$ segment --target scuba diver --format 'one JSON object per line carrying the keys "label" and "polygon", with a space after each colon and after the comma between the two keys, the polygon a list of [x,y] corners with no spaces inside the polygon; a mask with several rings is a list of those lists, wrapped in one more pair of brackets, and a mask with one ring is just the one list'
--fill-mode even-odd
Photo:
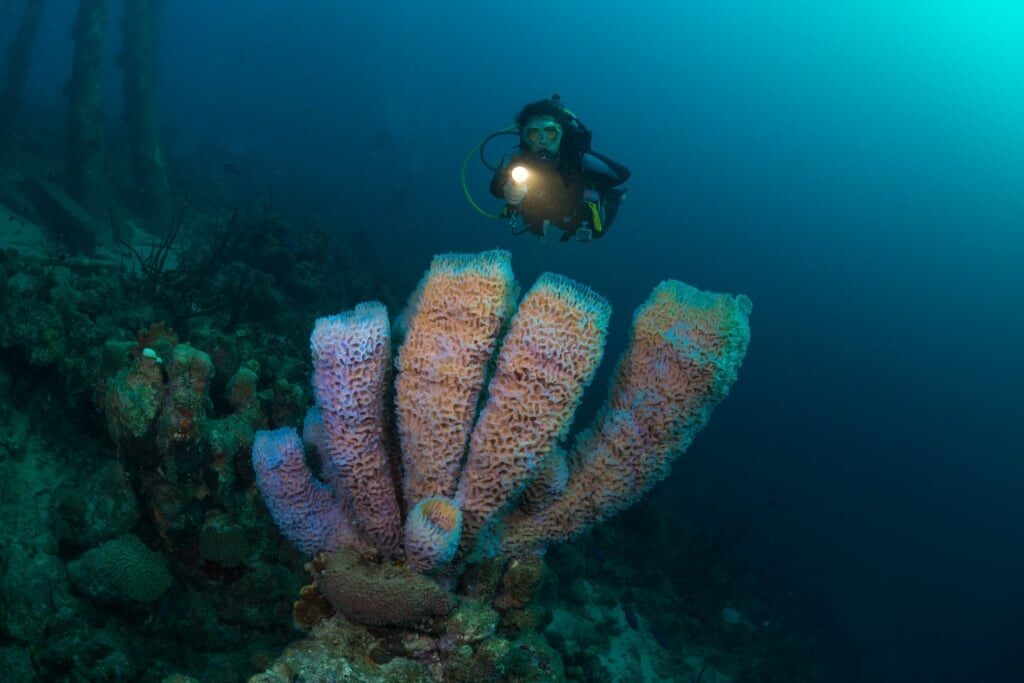
{"label": "scuba diver", "polygon": [[[571,240],[588,241],[603,237],[613,222],[625,195],[623,185],[631,175],[627,168],[590,148],[592,134],[573,113],[563,106],[557,93],[551,98],[527,104],[515,117],[516,126],[493,133],[479,144],[482,160],[484,144],[497,135],[516,134],[520,142],[495,169],[483,161],[494,173],[490,185],[492,195],[507,202],[499,217],[508,218],[514,227],[521,223],[524,227],[515,234],[528,231],[544,240],[557,235],[560,241]],[[471,203],[480,213],[490,216],[477,207],[470,196]]]}

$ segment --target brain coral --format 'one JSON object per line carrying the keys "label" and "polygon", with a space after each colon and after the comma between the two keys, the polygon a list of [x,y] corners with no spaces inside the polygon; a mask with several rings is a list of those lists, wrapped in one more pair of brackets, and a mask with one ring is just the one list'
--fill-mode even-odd
{"label": "brain coral", "polygon": [[88,551],[68,566],[69,577],[80,591],[97,600],[112,602],[132,601],[151,602],[161,597],[171,585],[172,578],[161,558],[132,533],[127,533]]}

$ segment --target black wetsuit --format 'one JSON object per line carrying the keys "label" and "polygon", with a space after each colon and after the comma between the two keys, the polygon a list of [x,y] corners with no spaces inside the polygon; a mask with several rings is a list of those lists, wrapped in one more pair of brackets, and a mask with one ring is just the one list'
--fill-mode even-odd
{"label": "black wetsuit", "polygon": [[[542,160],[532,153],[520,151],[506,160],[491,179],[490,191],[496,198],[504,198],[504,183],[509,180],[509,170],[518,165],[524,165],[531,174],[526,182],[529,191],[518,206],[507,205],[506,212],[510,215],[516,212],[528,229],[536,235],[543,235],[545,222],[562,230],[562,241],[572,238],[584,223],[592,230],[592,238],[604,237],[617,213],[624,191],[621,186],[631,175],[627,168],[598,153],[588,152],[577,156],[572,164],[562,158]],[[591,208],[584,202],[584,193],[589,190],[597,192],[599,209],[603,216],[601,230],[595,228]]]}

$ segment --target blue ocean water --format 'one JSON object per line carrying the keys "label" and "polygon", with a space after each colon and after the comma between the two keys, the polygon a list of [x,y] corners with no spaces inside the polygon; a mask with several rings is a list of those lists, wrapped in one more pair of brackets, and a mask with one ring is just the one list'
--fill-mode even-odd
{"label": "blue ocean water", "polygon": [[[698,3],[520,2],[509,5],[305,2],[174,0],[162,8],[159,62],[161,118],[171,159],[210,159],[210,171],[251,197],[272,186],[276,206],[372,253],[372,266],[403,290],[411,289],[435,252],[509,248],[521,283],[550,270],[578,279],[609,297],[615,308],[608,358],[624,346],[630,312],[660,279],[678,278],[704,289],[747,294],[753,301],[752,343],[737,386],[685,458],[687,468],[661,486],[685,510],[703,504],[715,514],[753,518],[743,555],[821,621],[813,626],[849,658],[850,681],[1009,681],[1019,677],[1024,563],[1024,443],[1020,427],[1024,332],[1024,6],[1017,2]],[[608,237],[591,244],[541,243],[473,212],[463,197],[458,170],[467,151],[485,135],[507,125],[523,104],[556,92],[594,132],[594,146],[632,169],[628,199]],[[31,73],[28,94],[41,101],[60,100],[72,49],[67,31],[74,3],[49,3]],[[467,181],[478,200],[496,208],[487,192],[488,172],[474,162]],[[0,42],[8,42],[20,2],[0,3]],[[113,76],[107,94],[111,111],[120,107]],[[108,71],[116,73],[117,44],[111,44]],[[656,557],[659,548],[636,548],[636,553]]]}

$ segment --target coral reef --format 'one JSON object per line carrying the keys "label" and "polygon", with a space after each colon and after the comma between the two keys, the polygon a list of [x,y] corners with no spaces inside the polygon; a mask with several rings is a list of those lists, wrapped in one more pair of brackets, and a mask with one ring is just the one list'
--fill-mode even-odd
{"label": "coral reef", "polygon": [[[617,681],[640,671],[648,680],[815,681],[808,639],[796,637],[783,600],[771,605],[735,553],[745,526],[698,526],[700,501],[681,513],[661,487],[614,519],[607,519],[649,490],[690,441],[733,378],[745,328],[728,326],[730,311],[744,313],[743,299],[712,299],[680,285],[663,285],[636,313],[630,347],[620,358],[606,404],[590,427],[576,432],[569,421],[603,349],[607,304],[589,289],[553,275],[541,279],[522,300],[504,254],[440,258],[394,322],[379,304],[343,315],[342,326],[326,326],[324,363],[337,383],[359,391],[333,404],[313,391],[307,338],[325,307],[350,308],[373,294],[395,311],[394,281],[374,281],[355,270],[359,254],[329,257],[322,233],[299,233],[270,214],[253,224],[239,219],[226,237],[222,211],[193,205],[151,291],[127,254],[124,269],[100,259],[0,250],[0,662],[6,680],[243,681],[255,673],[258,681]],[[387,485],[395,504],[358,506],[345,477]],[[310,400],[335,411],[333,437],[320,409],[306,410]],[[361,519],[380,514],[381,545]],[[635,554],[637,546],[661,549],[650,557]]]}
{"label": "coral reef", "polygon": [[[740,683],[818,682],[839,679],[823,670],[824,654],[817,632],[801,635],[797,624],[805,618],[791,592],[777,589],[770,578],[758,574],[735,549],[749,527],[749,520],[708,521],[714,504],[695,491],[681,500],[676,489],[658,488],[636,505],[608,523],[597,527],[578,542],[556,546],[545,558],[551,572],[538,601],[550,609],[550,617],[542,633],[563,657],[567,680],[582,683],[625,680],[639,671],[644,681],[712,681]],[[658,553],[636,553],[635,547],[658,547],[666,550]],[[676,513],[664,514],[669,505]]]}
{"label": "coral reef", "polygon": [[[542,617],[530,607],[544,572],[540,555],[548,545],[571,539],[634,503],[669,471],[670,462],[686,449],[734,382],[749,339],[747,298],[704,293],[675,281],[662,282],[634,315],[629,346],[619,361],[609,395],[593,424],[578,434],[568,452],[564,447],[577,406],[601,359],[611,310],[602,296],[560,275],[544,274],[519,302],[507,251],[436,257],[400,320],[406,334],[395,363],[394,415],[388,403],[391,374],[391,332],[386,310],[380,303],[361,304],[351,311],[318,320],[311,337],[315,405],[304,423],[305,442],[319,458],[321,478],[310,469],[299,433],[292,428],[258,432],[251,455],[258,486],[281,531],[303,553],[323,552],[309,566],[317,591],[308,586],[296,607],[296,621],[312,629],[310,641],[295,646],[259,680],[320,680],[339,674],[338,666],[358,667],[339,634],[373,633],[382,641],[419,642],[418,648],[384,647],[389,668],[401,657],[426,668],[349,670],[350,680],[562,680],[561,664],[553,665],[532,644]],[[494,616],[491,626],[466,628],[481,611]],[[520,677],[510,659],[533,662]],[[457,648],[451,645],[470,632],[478,635]],[[320,655],[324,648],[337,652],[333,659]]]}
{"label": "coral reef", "polygon": [[[309,397],[309,363],[290,333],[316,320],[317,296],[352,302],[369,282],[344,259],[332,257],[322,234],[308,236],[290,227],[298,243],[319,246],[292,251],[261,229],[243,233],[251,240],[231,262],[235,277],[270,284],[252,293],[287,309],[287,315],[244,316],[229,326],[231,309],[203,309],[171,326],[172,310],[145,291],[132,271],[107,260],[105,252],[65,258],[56,251],[0,249],[0,642],[4,680],[158,681],[177,672],[215,683],[239,682],[268,665],[294,636],[291,605],[303,583],[302,557],[284,546],[254,487],[249,454],[256,429],[300,423]],[[164,266],[205,260],[203,242],[184,238],[207,227],[198,208]],[[291,267],[280,280],[287,292],[252,264],[257,259],[266,268]],[[208,281],[203,303],[225,290]]]}

